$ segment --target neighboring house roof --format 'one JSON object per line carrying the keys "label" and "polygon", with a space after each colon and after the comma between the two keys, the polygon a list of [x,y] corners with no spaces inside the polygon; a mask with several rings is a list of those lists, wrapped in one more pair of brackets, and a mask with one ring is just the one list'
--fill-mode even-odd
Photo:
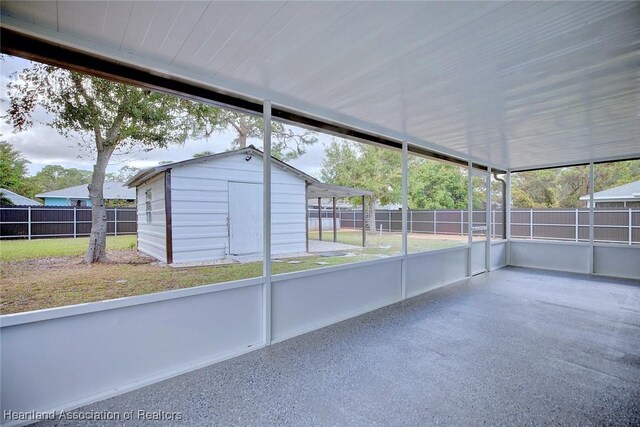
{"label": "neighboring house roof", "polygon": [[[640,180],[633,182],[594,193],[594,200],[640,200]],[[590,200],[590,195],[580,196],[580,200]]]}
{"label": "neighboring house roof", "polygon": [[11,201],[14,205],[21,206],[40,206],[41,203],[6,189],[0,187],[0,191],[4,196],[4,197]]}
{"label": "neighboring house roof", "polygon": [[[322,183],[315,178],[288,164],[272,156],[272,165],[279,168],[300,178],[308,183],[309,197],[347,197],[361,195],[373,195],[373,192],[366,190],[335,186]],[[165,171],[176,167],[206,162],[225,157],[242,154],[263,157],[265,153],[251,145],[245,148],[195,158],[182,161],[158,166],[143,170],[137,174],[126,183],[130,188],[135,187],[157,176]]]}
{"label": "neighboring house roof", "polygon": [[[52,191],[36,195],[36,197],[43,198],[57,198],[80,199],[89,199],[88,183]],[[123,182],[109,181],[105,181],[104,186],[104,199],[115,199],[134,200],[136,197],[135,190],[130,188]]]}

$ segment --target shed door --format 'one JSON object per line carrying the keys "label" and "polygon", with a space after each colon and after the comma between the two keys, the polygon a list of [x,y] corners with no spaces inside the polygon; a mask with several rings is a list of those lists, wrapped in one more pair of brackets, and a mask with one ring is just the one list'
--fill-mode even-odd
{"label": "shed door", "polygon": [[263,188],[262,184],[256,183],[230,182],[228,183],[229,199],[229,234],[230,254],[235,255],[257,253],[262,252],[263,246]]}

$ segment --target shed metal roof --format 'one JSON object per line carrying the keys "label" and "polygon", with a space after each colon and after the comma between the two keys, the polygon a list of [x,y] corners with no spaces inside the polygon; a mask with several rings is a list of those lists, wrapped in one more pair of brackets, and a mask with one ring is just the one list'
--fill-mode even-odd
{"label": "shed metal roof", "polygon": [[154,74],[194,83],[220,93],[259,103],[268,98],[276,108],[301,113],[382,136],[494,167],[517,169],[640,157],[638,102],[640,94],[640,2],[256,2],[159,2],[43,2],[1,1],[2,28]]}
{"label": "shed metal roof", "polygon": [[[263,158],[265,153],[251,145],[243,149],[233,150],[195,158],[189,159],[182,161],[161,165],[143,170],[130,179],[126,184],[129,188],[133,188],[167,170],[182,166],[195,164],[212,161],[222,158],[234,155],[254,155]],[[318,180],[296,168],[272,156],[272,164],[277,167],[290,173],[308,182],[319,182]]]}
{"label": "shed metal roof", "polygon": [[[79,185],[35,195],[36,197],[43,198],[58,198],[81,199],[89,199],[88,183]],[[115,199],[134,200],[136,197],[135,190],[128,188],[125,183],[113,181],[105,181],[104,186],[104,199]]]}
{"label": "shed metal roof", "polygon": [[[633,182],[594,193],[594,200],[605,200],[609,199],[624,200],[624,199],[631,200],[640,200],[640,180]],[[580,200],[589,200],[591,195],[587,195],[580,197]]]}
{"label": "shed metal roof", "polygon": [[[292,166],[272,156],[272,165],[296,176],[308,183],[307,193],[309,198],[326,197],[348,197],[366,195],[373,195],[373,192],[366,190],[338,186],[322,183],[315,178]],[[249,155],[264,158],[264,153],[252,145],[242,149],[228,151],[158,166],[146,169],[137,174],[126,183],[130,188],[135,187],[157,176],[167,170],[182,166],[195,164],[212,161],[233,155]]]}

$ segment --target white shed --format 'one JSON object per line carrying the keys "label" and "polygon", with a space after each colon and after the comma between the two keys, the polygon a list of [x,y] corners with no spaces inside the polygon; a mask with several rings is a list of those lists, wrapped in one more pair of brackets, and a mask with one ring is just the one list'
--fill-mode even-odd
{"label": "white shed", "polygon": [[[138,230],[138,250],[166,263],[188,263],[209,262],[238,256],[257,255],[262,252],[263,216],[263,152],[251,146],[243,149],[216,154],[151,168],[140,172],[128,182],[129,187],[136,187]],[[272,255],[302,253],[307,252],[307,194],[309,186],[332,187],[321,183],[314,178],[283,162],[273,158],[272,167]],[[371,194],[361,190],[359,194]]]}

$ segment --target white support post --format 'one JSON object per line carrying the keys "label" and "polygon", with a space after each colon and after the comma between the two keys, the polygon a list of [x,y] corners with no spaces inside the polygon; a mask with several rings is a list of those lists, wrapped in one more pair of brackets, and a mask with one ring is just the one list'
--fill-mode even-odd
{"label": "white support post", "polygon": [[77,207],[74,207],[73,212],[74,212],[73,221],[73,237],[76,238],[77,238]]}
{"label": "white support post", "polygon": [[[408,196],[408,143],[404,140],[402,147],[402,254],[406,255],[408,251],[408,239],[407,234],[408,226],[407,222]],[[403,289],[403,295],[404,293],[404,287]]]}
{"label": "white support post", "polygon": [[628,213],[628,244],[631,245],[632,245],[632,234],[633,236],[632,229],[632,208],[629,208]]}
{"label": "white support post", "polygon": [[263,264],[264,289],[263,296],[264,338],[265,345],[271,345],[271,257],[271,154],[271,102],[267,100],[263,102],[263,119],[264,123],[263,150],[264,154],[263,169],[263,250],[264,257]]}
{"label": "white support post", "polygon": [[435,210],[433,210],[433,233],[434,235],[437,234],[437,211]]}
{"label": "white support post", "polygon": [[117,207],[114,207],[114,236],[117,236],[118,234],[117,227],[118,223],[117,214]]}
{"label": "white support post", "polygon": [[319,239],[317,240],[321,241],[323,240],[322,235],[322,230],[323,232],[322,225],[322,201],[321,197],[317,197],[318,209],[318,233]]}
{"label": "white support post", "polygon": [[402,253],[403,257],[401,271],[401,298],[406,299],[406,256],[408,252],[408,238],[407,233],[408,227],[407,220],[408,198],[408,145],[407,141],[403,141],[402,148]]}
{"label": "white support post", "polygon": [[28,206],[28,240],[31,240],[32,230],[32,226],[31,228],[32,223],[31,206]]}
{"label": "white support post", "polygon": [[410,218],[410,232],[413,233],[413,211],[411,211],[409,212]]}
{"label": "white support post", "polygon": [[472,227],[473,219],[472,215],[473,211],[473,194],[472,171],[472,163],[469,159],[468,164],[468,185],[467,194],[468,204],[467,208],[468,212],[468,222],[467,226],[468,240],[468,248],[467,271],[467,276],[470,277],[472,276],[472,234]]}
{"label": "white support post", "polygon": [[579,211],[577,207],[575,210],[575,242],[578,242],[579,240]]}
{"label": "white support post", "polygon": [[530,239],[533,239],[533,209],[530,209]]}
{"label": "white support post", "polygon": [[486,236],[485,234],[486,239],[485,244],[486,244],[485,257],[485,267],[487,272],[491,271],[490,253],[491,251],[491,237],[493,228],[491,222],[491,167],[487,167],[487,174],[485,182],[486,190],[486,205],[485,210]]}
{"label": "white support post", "polygon": [[332,197],[332,216],[333,236],[333,243],[337,242],[337,228],[336,207],[336,197]]}
{"label": "white support post", "polygon": [[495,216],[496,211],[495,210],[491,210],[491,236],[494,237],[495,237],[495,222],[496,222],[495,218],[496,214]]}
{"label": "white support post", "polygon": [[506,176],[506,186],[505,193],[503,197],[503,200],[505,204],[505,210],[504,208],[505,218],[504,217],[505,224],[505,237],[507,240],[506,265],[510,265],[511,258],[510,253],[511,226],[511,173],[508,169]]}
{"label": "white support post", "polygon": [[592,274],[594,273],[594,163],[590,161],[589,170],[589,201],[590,199],[589,208],[589,232],[590,250],[589,269],[589,273]]}

